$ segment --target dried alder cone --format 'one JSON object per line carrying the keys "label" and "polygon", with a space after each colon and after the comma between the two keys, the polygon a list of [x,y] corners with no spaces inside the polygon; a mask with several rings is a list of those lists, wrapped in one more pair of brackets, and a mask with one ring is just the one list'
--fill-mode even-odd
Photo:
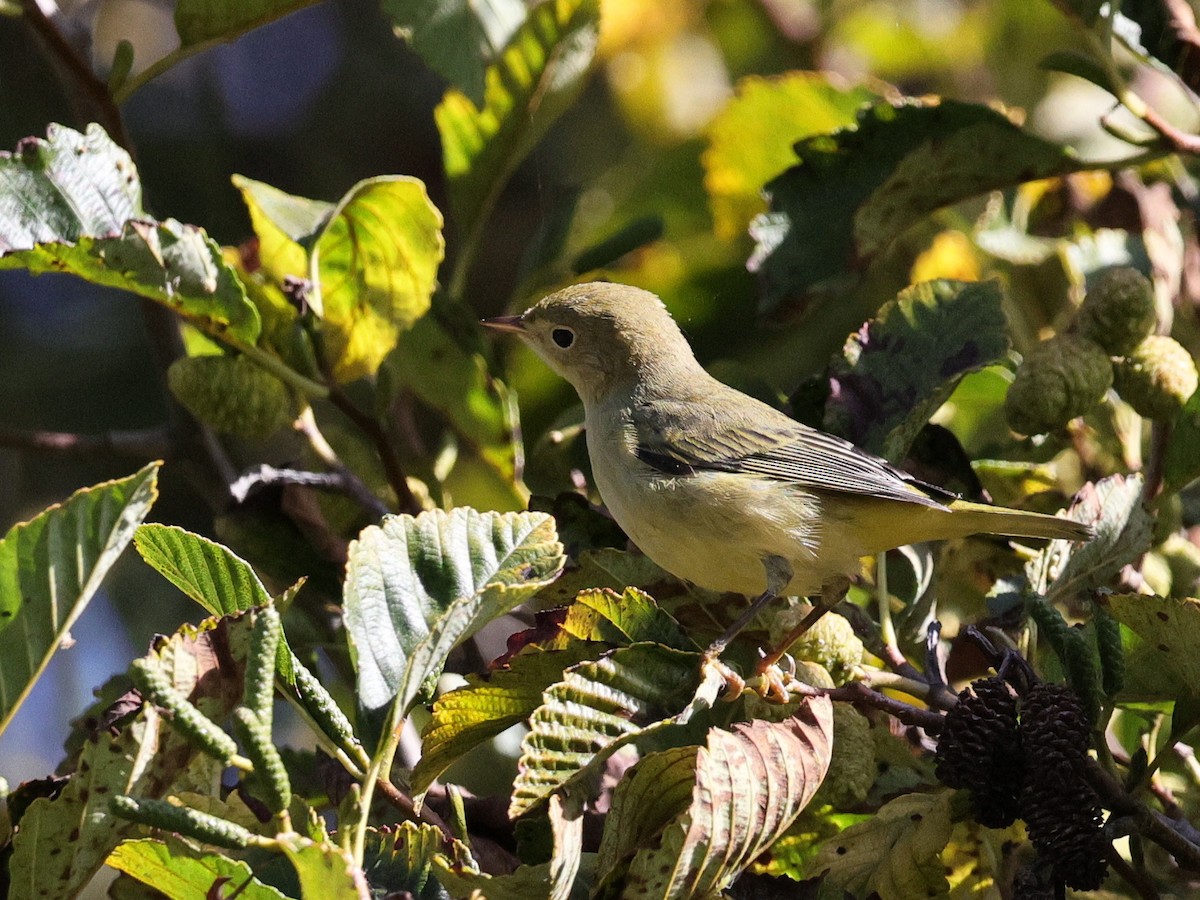
{"label": "dried alder cone", "polygon": [[970,791],[977,820],[988,827],[1007,827],[1018,817],[1025,821],[1030,839],[1039,854],[1039,866],[1048,870],[1054,880],[1077,889],[1096,889],[1108,870],[1105,855],[1108,843],[1103,832],[1099,798],[1085,778],[1091,725],[1078,698],[1066,685],[1036,684],[1020,697],[1002,677],[978,679],[960,693],[958,704],[947,714],[937,750],[936,774],[945,785]]}

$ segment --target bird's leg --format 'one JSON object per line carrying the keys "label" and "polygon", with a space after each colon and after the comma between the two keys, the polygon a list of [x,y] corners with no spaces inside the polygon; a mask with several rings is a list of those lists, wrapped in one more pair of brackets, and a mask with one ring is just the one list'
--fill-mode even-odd
{"label": "bird's leg", "polygon": [[812,627],[824,615],[844,598],[850,585],[850,580],[844,576],[836,576],[823,584],[820,599],[809,613],[780,643],[778,647],[766,655],[760,662],[758,668],[760,674],[770,667],[775,666],[791,645]]}
{"label": "bird's leg", "polygon": [[735,671],[719,659],[729,643],[773,600],[779,597],[793,577],[792,566],[782,557],[772,555],[764,558],[763,563],[766,574],[766,590],[754,599],[747,608],[705,651],[702,669],[716,668],[725,680],[728,694],[735,698],[745,690],[745,682]]}

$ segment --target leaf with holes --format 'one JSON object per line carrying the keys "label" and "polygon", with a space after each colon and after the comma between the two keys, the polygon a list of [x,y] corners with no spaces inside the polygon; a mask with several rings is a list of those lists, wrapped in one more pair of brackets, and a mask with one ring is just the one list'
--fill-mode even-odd
{"label": "leaf with holes", "polygon": [[444,167],[450,183],[451,201],[461,230],[472,243],[509,176],[581,90],[598,38],[599,0],[549,0],[534,7],[497,60],[488,68],[482,107],[461,91],[449,89],[434,114],[442,141]]}
{"label": "leaf with holes", "polygon": [[[659,846],[636,851],[625,878],[626,890],[641,891],[643,896],[675,900],[719,894],[784,833],[815,794],[829,767],[832,748],[832,706],[828,698],[813,698],[802,704],[795,715],[779,723],[757,722],[735,725],[732,732],[711,728],[705,746],[697,752],[694,764],[695,778],[688,809],[665,827]],[[680,761],[681,772],[689,767]]]}
{"label": "leaf with holes", "polygon": [[50,507],[32,520],[14,525],[0,542],[0,701],[0,732],[7,725],[131,538],[157,497],[157,475],[160,463],[152,463],[130,477],[80,490],[62,504]]}
{"label": "leaf with holes", "polygon": [[364,529],[350,547],[344,591],[345,618],[358,675],[359,700],[367,710],[379,710],[395,700],[401,713],[411,707],[427,678],[437,675],[451,649],[487,623],[523,602],[557,575],[564,561],[550,516],[539,513],[482,513],[463,507],[448,512],[436,511],[385,518],[381,524]]}
{"label": "leaf with holes", "polygon": [[567,669],[561,680],[546,690],[541,704],[530,718],[530,732],[524,737],[509,812],[514,818],[535,808],[556,791],[596,778],[604,762],[619,748],[683,726],[680,717],[700,687],[701,655],[645,643],[616,649],[598,660],[584,662]]}
{"label": "leaf with holes", "polygon": [[1147,668],[1171,674],[1167,679],[1153,679],[1163,687],[1171,688],[1167,696],[1180,697],[1195,694],[1200,688],[1200,657],[1194,650],[1200,646],[1200,600],[1192,598],[1181,599],[1139,594],[1121,594],[1100,598],[1117,621],[1126,626],[1140,639],[1140,644],[1129,648],[1131,669]]}
{"label": "leaf with holes", "polygon": [[940,857],[951,836],[951,790],[932,794],[913,793],[904,795],[884,805],[875,816],[840,833],[822,847],[813,865],[812,874],[824,873],[831,883],[856,896],[865,896],[874,892],[883,900],[906,900],[913,897],[939,896],[949,891],[948,872]]}
{"label": "leaf with holes", "polygon": [[344,382],[375,373],[402,333],[413,325],[429,308],[445,246],[442,234],[442,215],[428,198],[423,182],[407,176],[382,176],[358,182],[339,202],[318,234],[310,256],[310,277],[313,283],[313,305],[322,319],[322,329],[336,378]]}

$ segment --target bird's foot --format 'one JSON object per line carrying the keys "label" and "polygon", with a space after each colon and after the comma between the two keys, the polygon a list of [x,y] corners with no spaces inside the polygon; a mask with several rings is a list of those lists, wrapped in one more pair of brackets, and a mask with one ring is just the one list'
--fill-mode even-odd
{"label": "bird's foot", "polygon": [[757,682],[755,691],[768,702],[785,705],[791,701],[791,685],[795,683],[795,661],[790,655],[784,654],[782,658],[782,666],[772,658],[764,655],[757,668]]}
{"label": "bird's foot", "polygon": [[723,684],[720,695],[721,699],[732,702],[742,695],[746,691],[747,686],[744,678],[731,667],[720,659],[719,652],[715,653],[711,647],[703,656],[701,667],[701,683],[708,683],[710,679],[719,679]]}
{"label": "bird's foot", "polygon": [[795,682],[795,665],[790,656],[786,657],[783,665],[765,661],[759,665],[756,675],[748,681],[711,651],[704,653],[701,669],[702,684],[711,678],[723,684],[720,694],[721,699],[731,703],[748,690],[768,702],[783,705],[791,701],[792,694],[791,687]]}

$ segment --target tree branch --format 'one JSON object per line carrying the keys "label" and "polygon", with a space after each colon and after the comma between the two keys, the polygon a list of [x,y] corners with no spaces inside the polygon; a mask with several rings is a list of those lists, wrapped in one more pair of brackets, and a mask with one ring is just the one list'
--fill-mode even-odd
{"label": "tree branch", "polygon": [[172,449],[167,431],[162,427],[126,431],[110,431],[93,434],[32,430],[0,429],[0,447],[31,450],[68,455],[88,455],[109,453],[117,456],[148,460],[170,457]]}

